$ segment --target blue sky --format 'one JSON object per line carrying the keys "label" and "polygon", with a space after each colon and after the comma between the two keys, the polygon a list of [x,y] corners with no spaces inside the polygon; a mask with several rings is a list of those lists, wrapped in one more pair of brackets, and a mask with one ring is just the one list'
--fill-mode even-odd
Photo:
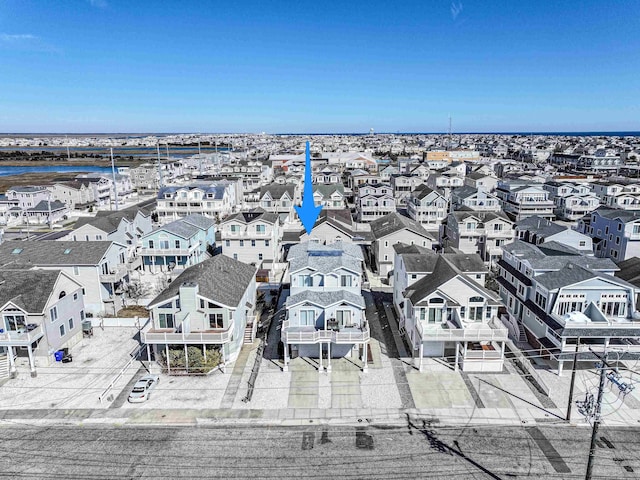
{"label": "blue sky", "polygon": [[328,2],[286,1],[166,2],[99,0],[4,0],[0,2],[0,132],[345,132],[446,131],[450,113],[454,131],[549,131],[640,130],[640,2],[487,1],[354,1]]}

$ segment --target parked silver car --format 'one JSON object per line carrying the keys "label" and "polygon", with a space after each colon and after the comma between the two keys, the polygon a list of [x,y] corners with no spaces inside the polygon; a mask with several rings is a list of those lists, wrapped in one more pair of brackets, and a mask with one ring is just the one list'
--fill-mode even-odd
{"label": "parked silver car", "polygon": [[146,375],[138,380],[135,384],[127,400],[132,403],[138,403],[146,401],[150,398],[151,391],[156,387],[159,382],[159,375]]}

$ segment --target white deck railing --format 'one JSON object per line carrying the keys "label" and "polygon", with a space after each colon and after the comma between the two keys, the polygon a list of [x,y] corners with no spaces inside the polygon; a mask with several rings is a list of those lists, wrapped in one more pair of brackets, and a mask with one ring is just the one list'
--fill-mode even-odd
{"label": "white deck railing", "polygon": [[289,344],[293,343],[310,344],[325,342],[330,342],[338,344],[350,344],[367,342],[370,338],[370,331],[368,327],[362,329],[356,328],[346,328],[340,331],[328,330],[292,330],[292,328],[304,328],[302,327],[291,327],[288,320],[283,322],[281,339],[284,343]]}

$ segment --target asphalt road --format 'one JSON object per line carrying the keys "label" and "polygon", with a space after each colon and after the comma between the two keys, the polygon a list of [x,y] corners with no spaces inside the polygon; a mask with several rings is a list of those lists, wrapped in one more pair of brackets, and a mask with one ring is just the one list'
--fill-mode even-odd
{"label": "asphalt road", "polygon": [[[38,479],[97,479],[250,478],[254,479],[289,478],[387,479],[448,478],[473,479],[549,478],[558,479],[584,478],[591,429],[571,427],[433,427],[409,424],[405,427],[270,427],[229,427],[75,426],[0,426],[0,477]],[[640,478],[639,441],[638,429],[601,429],[593,478]]]}

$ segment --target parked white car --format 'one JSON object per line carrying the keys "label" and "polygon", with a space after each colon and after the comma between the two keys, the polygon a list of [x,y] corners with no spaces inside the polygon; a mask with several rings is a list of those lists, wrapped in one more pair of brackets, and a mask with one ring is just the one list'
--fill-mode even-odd
{"label": "parked white car", "polygon": [[135,384],[127,400],[132,403],[138,403],[146,401],[150,398],[151,391],[156,387],[159,382],[159,376],[155,375],[146,375],[138,380]]}

